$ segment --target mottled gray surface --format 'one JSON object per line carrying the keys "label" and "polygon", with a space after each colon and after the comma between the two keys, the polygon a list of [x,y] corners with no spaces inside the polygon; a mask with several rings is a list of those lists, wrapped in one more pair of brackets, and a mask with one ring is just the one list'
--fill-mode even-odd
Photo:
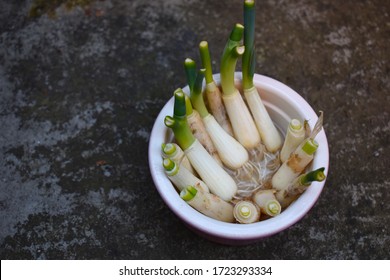
{"label": "mottled gray surface", "polygon": [[299,222],[287,230],[250,246],[232,247],[216,244],[199,237],[184,226],[164,204],[154,187],[148,168],[147,152],[149,136],[155,117],[176,88],[185,84],[182,62],[188,55],[198,60],[197,44],[204,39],[209,40],[215,71],[219,66],[219,58],[232,24],[242,21],[242,1],[181,1],[177,0],[161,1],[95,1],[89,6],[68,10],[61,6],[54,13],[46,13],[36,18],[27,17],[33,1],[1,1],[0,14],[0,255],[2,259],[308,259],[389,259],[390,190],[389,165],[390,154],[389,77],[390,2],[379,0],[365,1],[311,0],[258,1],[256,30],[257,72],[278,79],[298,92],[317,110],[325,111],[325,127],[331,151],[331,165],[325,189],[312,211]]}

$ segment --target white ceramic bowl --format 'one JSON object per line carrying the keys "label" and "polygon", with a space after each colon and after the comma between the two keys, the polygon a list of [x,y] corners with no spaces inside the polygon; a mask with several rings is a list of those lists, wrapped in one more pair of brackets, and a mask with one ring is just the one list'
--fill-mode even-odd
{"label": "white ceramic bowl", "polygon": [[[300,197],[278,216],[259,222],[251,224],[236,224],[223,222],[207,217],[194,209],[181,199],[178,193],[165,174],[162,166],[161,145],[164,142],[172,141],[173,137],[171,132],[164,124],[164,118],[168,115],[172,116],[174,101],[172,97],[159,113],[152,130],[149,143],[149,163],[151,174],[157,189],[164,201],[173,212],[189,227],[200,235],[210,240],[220,243],[232,245],[239,245],[252,243],[282,231],[299,221],[312,207],[319,197],[326,181],[314,182]],[[261,75],[255,74],[254,82],[259,91],[263,102],[276,126],[284,133],[289,123],[292,118],[308,121],[312,129],[318,117],[309,104],[297,93],[287,86],[271,78]],[[315,138],[319,145],[312,163],[312,170],[325,166],[325,174],[327,174],[329,163],[329,153],[327,139],[323,129]],[[237,72],[235,77],[238,88],[241,83],[241,73]],[[217,84],[220,80],[220,74],[215,74],[214,78]],[[188,86],[182,89],[189,94]]]}

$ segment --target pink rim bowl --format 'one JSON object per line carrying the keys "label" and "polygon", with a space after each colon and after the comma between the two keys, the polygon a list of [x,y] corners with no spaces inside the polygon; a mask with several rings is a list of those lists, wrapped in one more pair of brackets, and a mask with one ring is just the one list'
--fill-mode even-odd
{"label": "pink rim bowl", "polygon": [[[157,190],[166,204],[188,227],[201,236],[218,243],[230,245],[243,245],[253,243],[282,231],[295,224],[307,214],[317,201],[325,185],[325,181],[312,183],[310,187],[293,203],[278,216],[259,222],[251,224],[236,224],[223,222],[207,217],[194,209],[181,199],[177,191],[165,174],[162,166],[161,149],[161,144],[173,140],[172,132],[164,124],[164,118],[168,115],[172,116],[173,110],[173,98],[171,98],[162,109],[155,122],[150,137],[148,154],[150,171]],[[312,129],[318,118],[311,106],[296,92],[289,87],[274,79],[255,73],[254,84],[258,89],[262,100],[276,126],[284,133],[289,123],[292,118],[308,121]],[[327,175],[329,164],[329,154],[327,138],[323,129],[314,139],[320,144],[311,166],[313,170],[324,166]],[[240,87],[241,73],[237,72],[235,76],[237,86]],[[220,74],[214,74],[214,80],[218,85],[220,81]],[[188,86],[182,89],[189,95]]]}

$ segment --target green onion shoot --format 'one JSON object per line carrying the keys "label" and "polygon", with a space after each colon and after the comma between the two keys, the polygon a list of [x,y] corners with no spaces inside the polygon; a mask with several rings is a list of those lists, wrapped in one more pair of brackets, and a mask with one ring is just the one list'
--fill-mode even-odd
{"label": "green onion shoot", "polygon": [[214,81],[211,62],[210,54],[207,40],[199,43],[200,58],[201,56],[202,65],[205,70],[205,79],[206,83],[205,90],[205,96],[207,100],[210,111],[217,121],[226,132],[233,136],[233,130],[225,108],[223,103],[221,91]]}
{"label": "green onion shoot", "polygon": [[261,137],[263,143],[269,152],[276,152],[282,147],[282,138],[275,126],[267,111],[253,82],[254,71],[255,67],[255,55],[254,40],[255,34],[254,30],[255,24],[255,0],[244,0],[244,41],[245,51],[243,55],[242,65],[243,77],[243,85],[244,95]]}
{"label": "green onion shoot", "polygon": [[288,190],[281,190],[276,193],[276,197],[282,206],[282,208],[286,208],[293,202],[310,186],[312,182],[321,182],[325,180],[326,176],[324,172],[325,168],[323,167],[315,170],[309,171],[297,177],[287,189]]}
{"label": "green onion shoot", "polygon": [[304,174],[300,175],[292,184],[288,191],[290,195],[303,193],[311,184],[313,182],[321,182],[325,180],[326,176],[324,172],[325,168],[323,167],[315,170],[309,171]]}
{"label": "green onion shoot", "polygon": [[[185,95],[186,108],[187,116],[187,120],[190,127],[191,131],[196,139],[204,146],[207,151],[214,159],[218,164],[222,166],[222,162],[220,158],[217,150],[208,133],[200,115],[198,111],[194,109],[191,102],[189,96]],[[180,88],[179,91],[183,91]]]}
{"label": "green onion shoot", "polygon": [[[201,116],[206,113],[200,108],[195,109],[189,97],[186,95],[187,120],[190,126],[191,130],[194,135],[217,162],[218,164],[222,165],[222,162],[220,158],[217,150],[206,129]],[[197,78],[197,71],[195,62],[191,59],[187,58],[184,62],[184,67],[187,79],[188,84],[190,89],[190,95],[192,95],[196,83],[199,78]]]}
{"label": "green onion shoot", "polygon": [[235,85],[234,76],[236,65],[238,58],[242,56],[245,50],[244,46],[240,45],[244,29],[244,26],[240,24],[236,24],[233,29],[227,42],[224,49],[221,62],[221,84],[223,93],[222,98],[234,131],[234,135],[239,142],[247,149],[253,149],[259,146],[261,142],[260,136],[253,119],[240,93]]}
{"label": "green onion shoot", "polygon": [[249,155],[247,151],[235,138],[228,134],[208,111],[204,102],[202,91],[202,84],[204,77],[205,69],[200,69],[197,75],[195,83],[190,95],[191,102],[196,110],[198,111],[210,138],[218,152],[218,154],[223,163],[229,168],[234,170],[243,166],[249,159]]}

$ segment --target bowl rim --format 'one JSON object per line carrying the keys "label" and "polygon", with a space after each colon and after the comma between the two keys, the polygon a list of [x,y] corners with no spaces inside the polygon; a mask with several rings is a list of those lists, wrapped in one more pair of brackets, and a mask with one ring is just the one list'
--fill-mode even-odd
{"label": "bowl rim", "polygon": [[[166,115],[172,115],[174,101],[172,97],[164,106],[158,115],[152,129],[150,137],[148,152],[149,167],[155,186],[163,200],[172,211],[182,220],[191,227],[202,232],[214,237],[233,240],[254,240],[275,234],[291,226],[299,221],[307,214],[317,201],[322,191],[326,181],[318,182],[313,182],[310,187],[300,196],[298,200],[285,209],[280,215],[263,221],[250,224],[238,224],[219,221],[206,216],[194,209],[181,199],[177,191],[165,174],[161,162],[161,139],[165,139],[167,131],[163,121]],[[292,89],[286,85],[272,78],[259,74],[254,74],[254,83],[256,87],[278,95],[284,99],[298,110],[301,111],[312,127],[318,118],[315,112],[305,99]],[[329,151],[328,144],[324,129],[316,136],[316,141],[320,144],[313,162],[313,168],[325,167],[325,176],[328,172],[329,162]],[[236,81],[240,82],[242,77],[242,72],[236,72],[235,77]],[[214,74],[213,78],[218,85],[220,81],[220,74]],[[189,95],[188,85],[182,89]],[[268,101],[263,99],[265,107],[270,106]],[[261,90],[259,95],[262,96]]]}

